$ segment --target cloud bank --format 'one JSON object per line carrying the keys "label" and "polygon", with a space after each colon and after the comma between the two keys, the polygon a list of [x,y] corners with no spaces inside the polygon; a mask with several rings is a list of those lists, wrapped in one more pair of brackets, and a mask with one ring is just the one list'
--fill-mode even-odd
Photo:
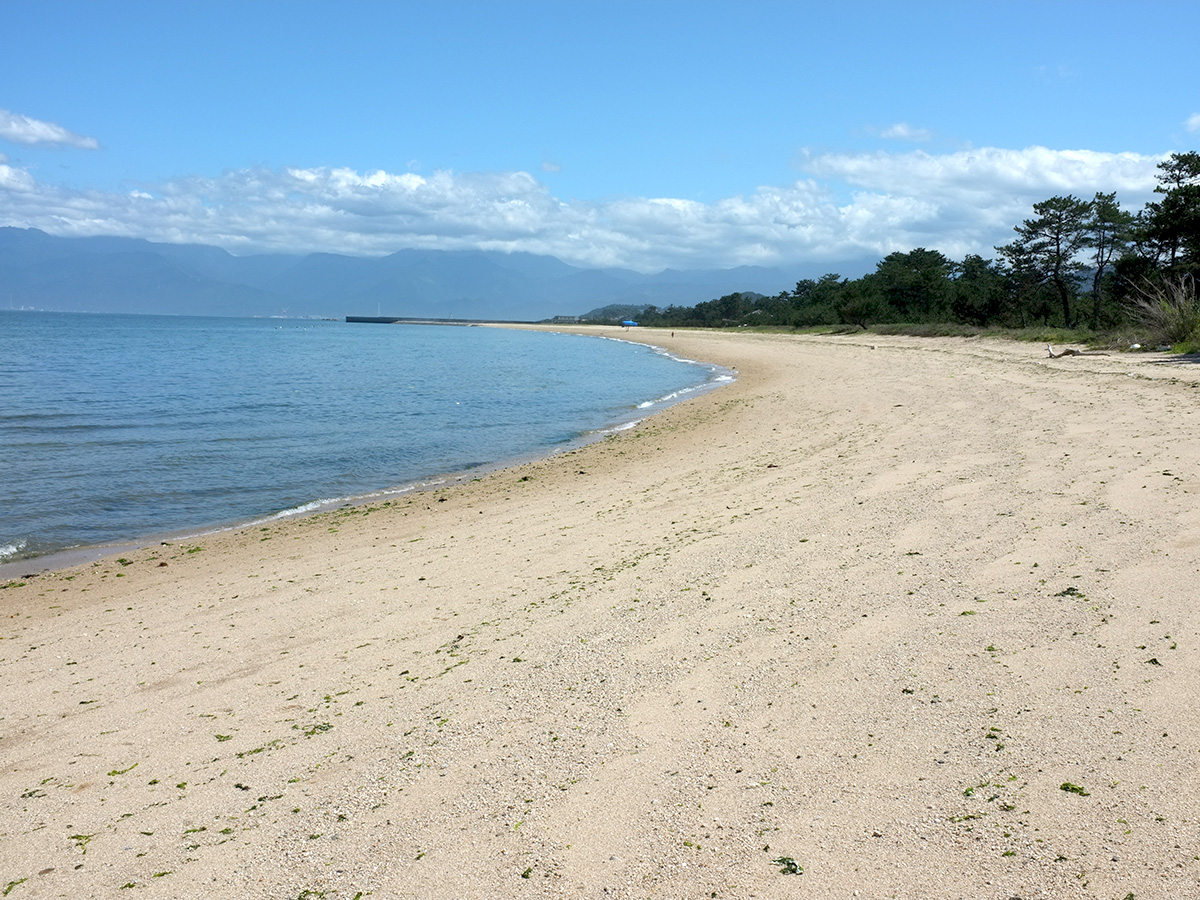
{"label": "cloud bank", "polygon": [[598,202],[563,201],[531,173],[361,172],[345,168],[240,169],[209,177],[189,176],[120,193],[73,189],[40,182],[29,171],[0,161],[0,225],[35,227],[62,236],[123,235],[160,241],[215,244],[235,253],[321,251],[354,255],[382,255],[406,248],[520,251],[553,255],[578,266],[621,266],[649,272],[667,268],[721,268],[749,264],[811,267],[881,257],[923,245],[959,259],[968,252],[993,256],[993,245],[1011,240],[1013,226],[1030,215],[1032,203],[1067,192],[1089,199],[1096,191],[1115,191],[1125,208],[1135,210],[1151,197],[1160,156],[1028,148],[1020,150],[985,148],[938,154],[923,151],[805,154],[800,161],[803,179],[707,203],[681,199],[632,197]]}
{"label": "cloud bank", "polygon": [[36,119],[4,109],[0,109],[0,139],[28,145],[36,145],[43,144],[68,146],[80,149],[96,149],[100,146],[96,139],[76,134],[58,125]]}

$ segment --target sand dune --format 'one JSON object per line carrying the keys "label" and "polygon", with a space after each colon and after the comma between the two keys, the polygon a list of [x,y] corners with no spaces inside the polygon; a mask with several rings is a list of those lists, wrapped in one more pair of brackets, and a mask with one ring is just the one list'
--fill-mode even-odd
{"label": "sand dune", "polygon": [[136,552],[8,584],[0,592],[0,887],[11,897],[467,898],[566,897],[1184,897],[1200,885],[1200,588],[1200,367],[1143,356],[1045,358],[1044,347],[974,340],[646,332],[629,335],[740,370],[737,382],[588,447],[425,494]]}

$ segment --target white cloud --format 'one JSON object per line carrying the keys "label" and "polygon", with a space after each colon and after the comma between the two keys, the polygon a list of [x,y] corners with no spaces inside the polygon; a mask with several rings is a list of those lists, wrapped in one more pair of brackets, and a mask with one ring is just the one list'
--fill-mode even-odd
{"label": "white cloud", "polygon": [[1194,113],[1188,117],[1184,124],[1186,129],[1190,133],[1200,133],[1200,113]]}
{"label": "white cloud", "polygon": [[1135,210],[1153,196],[1158,157],[1030,147],[1022,150],[984,148],[937,155],[925,152],[805,155],[805,179],[707,203],[675,198],[625,198],[606,202],[561,201],[531,173],[361,172],[346,168],[243,169],[210,178],[187,177],[120,193],[83,191],[37,182],[27,170],[0,162],[0,224],[39,228],[60,235],[115,234],[165,241],[211,243],[236,253],[326,251],[379,256],[404,248],[517,250],[554,255],[578,265],[628,267],[652,272],[667,267],[723,267],[743,264],[825,266],[853,260],[876,260],[890,252],[924,246],[958,258],[970,252],[993,256],[992,246],[1011,240],[1013,226],[1031,214],[1032,203],[1060,193],[1090,198],[1096,191],[1116,191],[1125,208]]}
{"label": "white cloud", "polygon": [[65,145],[83,149],[97,149],[100,143],[94,138],[78,135],[58,125],[15,113],[5,109],[0,109],[0,139],[31,145],[38,144],[54,144]]}
{"label": "white cloud", "polygon": [[540,167],[541,171],[553,174],[561,173],[563,171],[563,167],[559,164],[549,161],[544,161]]}
{"label": "white cloud", "polygon": [[1114,192],[1125,208],[1135,210],[1153,196],[1157,163],[1164,157],[1079,150],[1054,150],[1036,146],[1020,150],[983,148],[938,155],[917,151],[901,154],[827,154],[807,160],[807,171],[833,181],[841,181],[857,189],[850,205],[858,213],[869,213],[853,232],[862,244],[886,252],[918,246],[935,247],[955,257],[972,251],[990,255],[992,246],[1012,239],[1012,227],[1031,215],[1031,205],[1050,196],[1072,194],[1087,199],[1097,191]]}
{"label": "white cloud", "polygon": [[1055,191],[1093,194],[1095,190],[1144,193],[1153,189],[1156,163],[1164,157],[1152,157],[1131,153],[1107,153],[1084,150],[1055,150],[1034,146],[1020,150],[981,148],[945,154],[932,154],[922,151],[906,153],[826,154],[808,159],[806,168],[816,174],[837,177],[856,185],[891,191],[924,193],[944,190],[987,192],[1005,189],[1023,193]]}
{"label": "white cloud", "polygon": [[29,194],[35,189],[36,184],[34,179],[26,170],[0,162],[0,189],[4,194],[14,198],[18,195]]}
{"label": "white cloud", "polygon": [[898,122],[879,132],[881,137],[889,139],[895,139],[916,142],[926,142],[932,139],[932,134],[928,129],[915,128],[904,122]]}

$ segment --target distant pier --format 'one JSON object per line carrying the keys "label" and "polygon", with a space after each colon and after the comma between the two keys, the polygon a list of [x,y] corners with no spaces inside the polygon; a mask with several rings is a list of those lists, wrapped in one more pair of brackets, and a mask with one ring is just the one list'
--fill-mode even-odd
{"label": "distant pier", "polygon": [[416,317],[364,316],[346,316],[344,320],[348,323],[387,324],[467,326],[491,324],[518,324],[522,325],[537,324],[531,321],[488,319],[467,319]]}

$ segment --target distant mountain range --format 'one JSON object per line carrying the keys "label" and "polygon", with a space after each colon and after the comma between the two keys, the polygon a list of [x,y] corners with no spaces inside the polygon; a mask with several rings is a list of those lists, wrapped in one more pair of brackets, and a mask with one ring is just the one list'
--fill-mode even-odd
{"label": "distant mountain range", "polygon": [[740,290],[772,294],[793,287],[798,276],[774,268],[745,267],[723,270],[664,271],[650,276],[623,269],[583,269],[550,257],[523,253],[405,250],[378,259],[317,253],[300,256],[276,254],[238,257],[213,246],[157,243],[139,239],[111,237],[58,238],[36,229],[0,227],[0,309],[30,308],[65,311],[241,316],[396,316],[540,321],[558,315],[578,315],[602,306],[691,305]]}

